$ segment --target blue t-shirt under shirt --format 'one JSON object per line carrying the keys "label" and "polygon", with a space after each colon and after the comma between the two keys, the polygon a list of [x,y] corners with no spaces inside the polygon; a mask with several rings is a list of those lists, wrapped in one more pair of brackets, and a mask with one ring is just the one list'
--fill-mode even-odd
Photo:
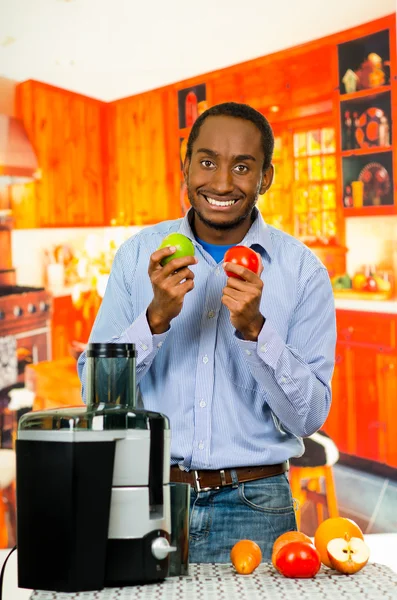
{"label": "blue t-shirt under shirt", "polygon": [[233,247],[236,244],[226,245],[218,245],[210,244],[198,238],[195,239],[201,244],[205,251],[209,253],[214,259],[218,263],[222,261],[227,250]]}

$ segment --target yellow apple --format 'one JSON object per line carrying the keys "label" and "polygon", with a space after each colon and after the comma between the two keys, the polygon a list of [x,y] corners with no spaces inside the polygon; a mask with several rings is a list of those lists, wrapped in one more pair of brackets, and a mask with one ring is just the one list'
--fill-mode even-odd
{"label": "yellow apple", "polygon": [[368,547],[362,539],[355,537],[350,538],[347,534],[344,538],[333,538],[327,545],[327,549],[328,555],[331,565],[334,569],[346,574],[352,574],[357,572],[363,568],[367,563],[369,558],[370,552]]}

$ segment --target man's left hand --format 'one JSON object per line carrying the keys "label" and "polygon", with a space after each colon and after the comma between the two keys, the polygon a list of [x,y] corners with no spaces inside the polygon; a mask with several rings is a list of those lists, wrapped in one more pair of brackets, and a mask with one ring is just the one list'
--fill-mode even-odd
{"label": "man's left hand", "polygon": [[263,270],[262,262],[260,262],[261,267],[258,275],[242,266],[231,263],[225,263],[224,267],[228,272],[232,272],[241,277],[243,279],[239,279],[232,277],[228,277],[226,287],[223,289],[222,302],[230,311],[230,319],[232,324],[245,340],[256,341],[265,321],[264,317],[259,311],[263,287],[263,283],[259,276]]}

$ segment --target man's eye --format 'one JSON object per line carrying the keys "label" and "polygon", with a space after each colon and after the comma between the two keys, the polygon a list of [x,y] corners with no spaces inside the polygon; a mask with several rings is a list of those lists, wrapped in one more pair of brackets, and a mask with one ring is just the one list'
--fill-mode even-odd
{"label": "man's eye", "polygon": [[235,170],[239,173],[246,173],[248,171],[248,167],[245,165],[237,165],[235,168]]}
{"label": "man's eye", "polygon": [[214,167],[214,163],[211,160],[205,159],[201,161],[201,165],[208,169]]}

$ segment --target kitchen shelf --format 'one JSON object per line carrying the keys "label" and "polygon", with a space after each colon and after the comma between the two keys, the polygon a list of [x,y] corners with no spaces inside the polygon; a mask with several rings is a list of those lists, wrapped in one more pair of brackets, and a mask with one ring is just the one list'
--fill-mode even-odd
{"label": "kitchen shelf", "polygon": [[376,147],[376,146],[369,148],[363,148],[351,150],[346,150],[341,152],[341,157],[348,157],[361,156],[373,154],[379,154],[392,151],[392,145],[384,147]]}
{"label": "kitchen shelf", "polygon": [[347,94],[340,94],[340,102],[342,103],[363,98],[368,98],[377,96],[380,94],[386,93],[391,91],[391,85],[378,86],[380,87],[366,89],[351,93]]}
{"label": "kitchen shelf", "polygon": [[345,289],[341,290],[337,289],[333,289],[334,299],[366,300],[365,301],[371,300],[374,301],[381,301],[390,300],[393,296],[393,291],[387,292],[374,292],[358,291],[351,289]]}
{"label": "kitchen shelf", "polygon": [[378,206],[374,206],[352,207],[343,207],[344,213],[345,218],[355,217],[372,216],[387,216],[396,214],[396,208],[392,205],[382,205]]}
{"label": "kitchen shelf", "polygon": [[[394,128],[396,83],[395,70],[396,63],[395,44],[395,22],[391,22],[390,26],[380,29],[342,43],[338,44],[339,106],[339,132],[337,153],[340,158],[341,187],[340,191],[344,217],[387,215],[396,214],[397,207],[395,201],[396,187],[395,183],[396,161],[394,150],[396,143],[396,133]],[[344,93],[353,89],[355,77],[358,90],[351,93]],[[373,83],[377,87],[369,87]]]}

